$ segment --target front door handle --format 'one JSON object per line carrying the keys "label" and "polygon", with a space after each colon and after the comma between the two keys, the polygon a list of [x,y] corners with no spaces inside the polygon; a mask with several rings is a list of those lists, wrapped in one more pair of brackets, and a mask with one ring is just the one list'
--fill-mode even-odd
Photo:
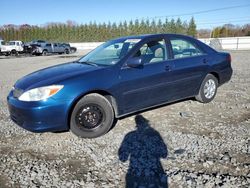
{"label": "front door handle", "polygon": [[166,65],[165,68],[166,71],[170,71],[171,69],[172,68],[168,65]]}
{"label": "front door handle", "polygon": [[203,63],[206,64],[207,63],[207,59],[203,59]]}

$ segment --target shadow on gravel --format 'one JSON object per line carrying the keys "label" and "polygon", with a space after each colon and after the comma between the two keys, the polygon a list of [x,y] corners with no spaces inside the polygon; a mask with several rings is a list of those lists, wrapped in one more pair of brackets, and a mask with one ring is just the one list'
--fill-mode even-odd
{"label": "shadow on gravel", "polygon": [[128,160],[130,161],[129,168],[126,175],[126,188],[148,187],[153,188],[168,188],[168,180],[160,161],[160,158],[166,158],[168,153],[167,147],[158,131],[157,131],[151,127],[149,121],[141,115],[135,116],[136,130],[128,133],[123,140],[118,152],[119,157],[120,161],[124,162]]}

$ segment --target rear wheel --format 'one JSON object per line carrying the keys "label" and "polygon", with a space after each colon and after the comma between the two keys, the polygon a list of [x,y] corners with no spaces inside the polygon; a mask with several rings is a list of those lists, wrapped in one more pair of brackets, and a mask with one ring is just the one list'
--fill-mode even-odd
{"label": "rear wheel", "polygon": [[13,56],[17,56],[18,54],[19,53],[15,50],[11,50],[10,54]]}
{"label": "rear wheel", "polygon": [[92,93],[94,94],[89,94],[80,99],[75,106],[71,115],[70,124],[70,126],[71,132],[80,137],[89,138],[93,138],[98,137],[108,132],[112,126],[114,121],[114,112],[112,107],[108,100],[103,96],[98,94]]}
{"label": "rear wheel", "polygon": [[214,98],[217,92],[218,82],[217,78],[211,74],[208,74],[203,81],[201,85],[199,90],[199,94],[195,97],[196,99],[197,100],[203,103],[207,103],[212,101]]}
{"label": "rear wheel", "polygon": [[42,55],[45,56],[47,55],[47,50],[43,50]]}

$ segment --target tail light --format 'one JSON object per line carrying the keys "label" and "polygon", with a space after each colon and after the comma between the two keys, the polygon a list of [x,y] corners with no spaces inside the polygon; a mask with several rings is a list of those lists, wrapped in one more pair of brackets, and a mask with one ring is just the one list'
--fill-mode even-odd
{"label": "tail light", "polygon": [[231,56],[232,55],[228,54],[227,59],[227,60],[230,64],[231,62],[232,58],[231,60]]}

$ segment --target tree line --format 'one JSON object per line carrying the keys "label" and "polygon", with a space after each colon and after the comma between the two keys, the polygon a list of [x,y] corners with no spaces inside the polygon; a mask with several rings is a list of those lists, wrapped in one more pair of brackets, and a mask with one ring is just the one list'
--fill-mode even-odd
{"label": "tree line", "polygon": [[149,19],[139,21],[138,19],[128,22],[126,21],[118,23],[111,23],[111,22],[99,24],[92,22],[85,24],[77,24],[72,21],[67,21],[67,23],[50,23],[43,26],[35,26],[26,24],[18,26],[10,24],[0,27],[0,35],[5,41],[16,40],[20,40],[25,42],[37,39],[52,41],[57,42],[92,42],[105,41],[114,38],[122,36],[135,35],[155,33],[173,33],[184,34],[196,37],[197,34],[196,25],[194,18],[190,18],[189,22],[183,21],[180,18],[168,20],[167,18],[164,22],[160,19],[156,20],[155,19],[150,21]]}
{"label": "tree line", "polygon": [[211,35],[213,38],[222,37],[227,37],[244,36],[250,36],[250,24],[246,24],[242,26],[242,27],[231,24],[226,24],[220,27],[216,27],[215,30],[214,28]]}
{"label": "tree line", "polygon": [[212,29],[201,29],[197,31],[198,35],[198,38],[212,38],[229,37],[237,37],[246,36],[250,36],[250,24],[247,24],[240,26],[241,25],[225,24],[224,25],[217,27],[211,30]]}
{"label": "tree line", "polygon": [[118,23],[110,23],[112,22],[98,24],[94,22],[91,22],[87,24],[78,24],[70,20],[65,23],[49,23],[43,26],[37,26],[25,24],[19,26],[11,24],[0,26],[0,37],[7,41],[14,40],[21,40],[25,42],[37,39],[52,41],[57,42],[92,42],[105,41],[114,38],[122,36],[137,35],[143,34],[158,33],[173,33],[184,34],[199,38],[208,38],[244,36],[250,36],[250,24],[246,24],[242,26],[235,25],[231,24],[226,24],[222,26],[212,29],[203,29],[197,30],[196,25],[194,18],[192,18],[188,21],[182,21],[179,17],[178,19],[174,19],[162,21],[161,19],[155,20],[156,19],[151,20],[147,19],[142,20],[126,21]]}

